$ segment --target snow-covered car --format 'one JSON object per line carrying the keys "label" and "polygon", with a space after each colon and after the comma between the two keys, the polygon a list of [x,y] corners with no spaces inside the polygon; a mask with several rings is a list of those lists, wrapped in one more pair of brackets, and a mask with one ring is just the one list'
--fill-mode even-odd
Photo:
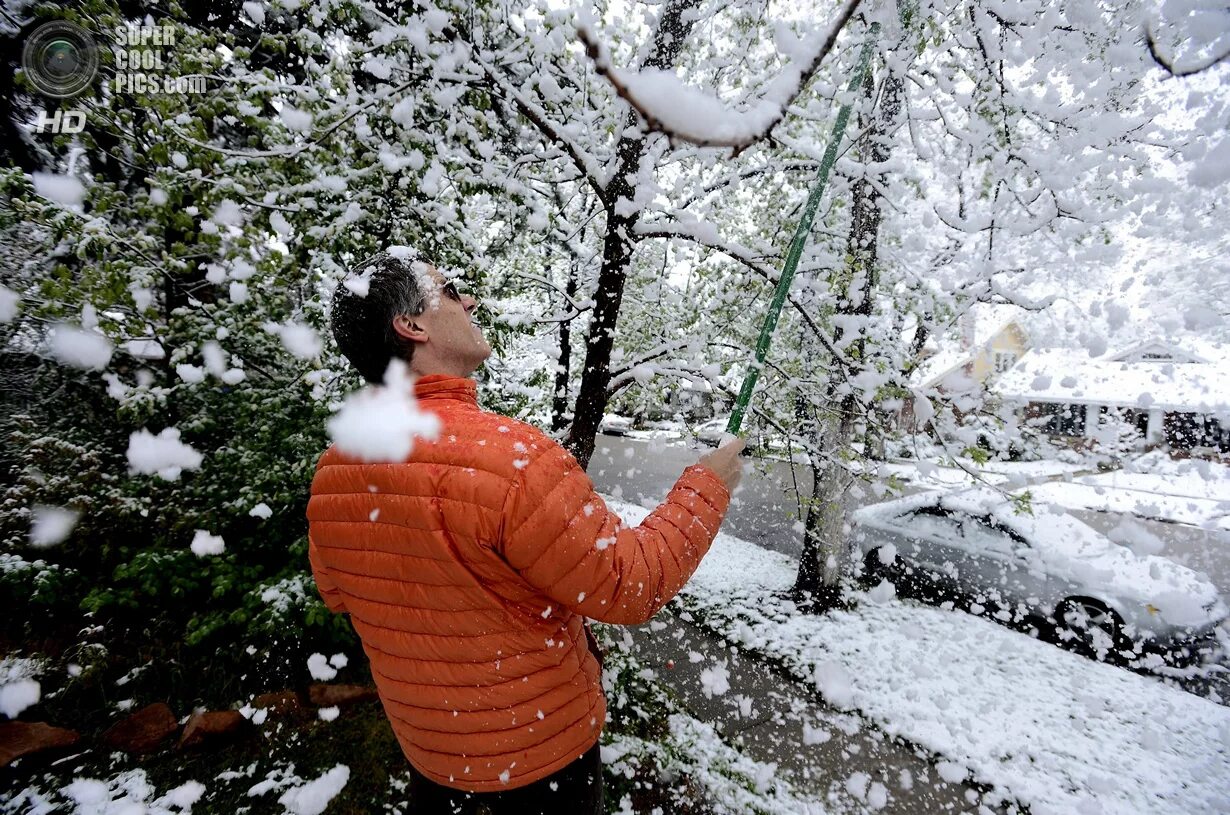
{"label": "snow-covered car", "polygon": [[1051,633],[1080,652],[1113,660],[1127,659],[1147,649],[1189,655],[1215,639],[1214,628],[1229,616],[1227,607],[1214,586],[1191,569],[1160,556],[1134,554],[1052,504],[1034,504],[1027,514],[995,490],[976,488],[955,492],[928,492],[865,507],[853,513],[853,538],[863,558],[865,576],[871,580],[887,579],[910,593],[960,598],[971,611],[1007,623]]}
{"label": "snow-covered car", "polygon": [[695,434],[698,440],[703,443],[712,446],[719,446],[726,431],[728,420],[724,418],[714,418],[703,423],[696,428]]}
{"label": "snow-covered car", "polygon": [[[694,433],[698,441],[706,445],[714,447],[720,446],[722,440],[726,434],[726,430],[728,423],[728,417],[719,417],[704,422],[695,429]],[[751,437],[745,437],[745,446],[743,452],[746,456],[752,454],[757,448],[756,440]]]}
{"label": "snow-covered car", "polygon": [[607,435],[620,436],[626,435],[632,428],[633,424],[632,419],[613,413],[606,413],[603,417],[600,423],[599,432]]}

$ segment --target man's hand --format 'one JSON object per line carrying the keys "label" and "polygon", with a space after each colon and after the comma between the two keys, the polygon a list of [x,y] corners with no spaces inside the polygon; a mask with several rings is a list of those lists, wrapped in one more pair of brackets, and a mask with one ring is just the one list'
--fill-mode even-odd
{"label": "man's hand", "polygon": [[731,437],[724,441],[718,449],[701,457],[699,463],[715,473],[723,482],[727,488],[728,492],[733,493],[742,476],[745,464],[740,454],[745,445],[744,439],[737,437]]}

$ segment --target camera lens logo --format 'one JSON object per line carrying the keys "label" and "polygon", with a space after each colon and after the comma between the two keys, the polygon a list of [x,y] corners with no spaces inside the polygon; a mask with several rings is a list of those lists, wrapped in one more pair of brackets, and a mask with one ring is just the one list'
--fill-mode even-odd
{"label": "camera lens logo", "polygon": [[45,24],[36,29],[26,41],[22,55],[22,66],[31,83],[39,93],[52,98],[70,98],[81,93],[91,86],[99,67],[99,57],[97,45],[89,32],[76,24],[63,21],[53,21]]}

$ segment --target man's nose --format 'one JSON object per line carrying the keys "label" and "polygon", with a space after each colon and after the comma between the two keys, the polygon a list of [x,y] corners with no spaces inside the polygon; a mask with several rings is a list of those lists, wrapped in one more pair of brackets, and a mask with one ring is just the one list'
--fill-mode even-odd
{"label": "man's nose", "polygon": [[467,313],[471,312],[478,307],[478,301],[473,297],[467,295],[463,297],[463,307]]}

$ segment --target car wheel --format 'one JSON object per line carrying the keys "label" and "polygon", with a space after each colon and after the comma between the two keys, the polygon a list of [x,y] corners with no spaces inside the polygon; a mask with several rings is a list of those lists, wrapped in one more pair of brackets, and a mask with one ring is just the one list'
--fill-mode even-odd
{"label": "car wheel", "polygon": [[1076,652],[1100,661],[1117,662],[1121,660],[1120,652],[1125,644],[1122,621],[1116,613],[1098,601],[1087,598],[1069,598],[1061,603],[1056,610],[1055,623],[1059,640]]}
{"label": "car wheel", "polygon": [[873,586],[878,584],[888,577],[888,568],[881,560],[879,555],[880,547],[876,547],[869,551],[864,558],[863,580],[866,585]]}

